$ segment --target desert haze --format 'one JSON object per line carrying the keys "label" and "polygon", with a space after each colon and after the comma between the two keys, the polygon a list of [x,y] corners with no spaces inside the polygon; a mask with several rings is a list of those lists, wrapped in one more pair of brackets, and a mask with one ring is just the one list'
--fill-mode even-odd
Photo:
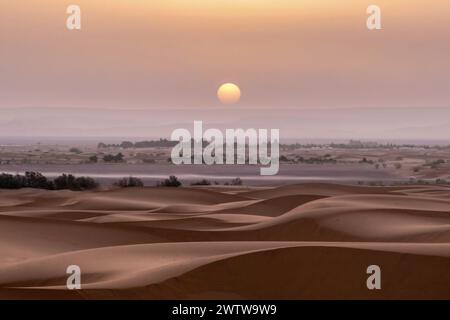
{"label": "desert haze", "polygon": [[[253,187],[130,188],[80,192],[27,189],[0,191],[0,233],[2,237],[0,248],[0,298],[41,299],[61,298],[66,299],[339,299],[345,298],[364,299],[432,299],[449,299],[450,267],[450,188],[446,186],[415,186],[381,187],[343,186],[332,184],[302,184],[269,188]],[[79,265],[82,271],[82,290],[69,291],[66,287],[66,269],[68,265]],[[366,286],[366,268],[374,264],[379,265],[383,273],[381,290],[368,290]]]}
{"label": "desert haze", "polygon": [[0,145],[9,137],[31,137],[36,142],[46,140],[62,140],[75,137],[82,140],[88,137],[119,138],[128,138],[143,137],[150,138],[169,137],[175,128],[187,128],[192,131],[194,121],[202,120],[207,128],[217,128],[223,130],[227,128],[280,128],[281,143],[287,139],[313,141],[318,139],[337,140],[362,139],[390,141],[442,141],[449,145],[450,117],[450,107],[434,108],[426,106],[414,108],[405,107],[401,108],[380,106],[376,108],[342,108],[338,109],[322,108],[315,109],[298,103],[289,108],[283,108],[277,105],[273,108],[260,108],[230,107],[178,109],[160,108],[134,109],[126,106],[120,109],[102,108],[43,108],[39,107],[21,108],[0,108]]}
{"label": "desert haze", "polygon": [[[58,1],[0,0],[0,299],[387,299],[450,299],[450,2],[418,0],[296,0],[212,0]],[[249,160],[235,163],[229,149],[245,146],[260,153],[267,145],[258,133],[266,131],[279,138],[270,141],[270,164],[276,168],[269,177],[259,175],[269,163],[249,161],[256,152],[243,153],[235,158]],[[202,157],[177,149],[176,132],[194,132],[195,121],[216,133],[191,140]],[[217,140],[229,129],[247,134],[225,148]],[[203,146],[217,161],[212,164],[205,160]],[[72,272],[80,267],[80,283]],[[180,156],[186,156],[183,165],[178,162]],[[251,140],[258,135],[258,145]]]}

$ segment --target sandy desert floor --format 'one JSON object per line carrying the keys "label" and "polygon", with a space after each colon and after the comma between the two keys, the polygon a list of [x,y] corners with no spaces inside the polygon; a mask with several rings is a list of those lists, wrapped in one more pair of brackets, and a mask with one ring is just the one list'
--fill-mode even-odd
{"label": "sandy desert floor", "polygon": [[[433,299],[450,299],[450,188],[442,186],[367,187],[325,184],[301,184],[270,188],[130,188],[88,192],[30,190],[0,190],[0,299],[249,299]],[[69,291],[66,287],[66,267],[77,264],[82,270],[82,291]],[[382,290],[367,290],[367,266],[376,264],[381,267]]]}

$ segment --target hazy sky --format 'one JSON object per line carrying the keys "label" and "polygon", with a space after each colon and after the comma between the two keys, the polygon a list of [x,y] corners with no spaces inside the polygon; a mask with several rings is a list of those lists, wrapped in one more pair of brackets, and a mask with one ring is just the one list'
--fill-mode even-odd
{"label": "hazy sky", "polygon": [[[450,1],[444,0],[168,0],[39,0],[0,0],[0,107],[146,108],[207,108],[220,106],[215,94],[218,86],[224,82],[236,82],[242,89],[242,101],[230,108],[324,108],[359,107],[449,107],[450,96]],[[82,31],[70,31],[65,28],[66,8],[70,4],[79,4],[82,10]],[[369,31],[366,27],[366,8],[370,3],[381,6],[383,31]]]}

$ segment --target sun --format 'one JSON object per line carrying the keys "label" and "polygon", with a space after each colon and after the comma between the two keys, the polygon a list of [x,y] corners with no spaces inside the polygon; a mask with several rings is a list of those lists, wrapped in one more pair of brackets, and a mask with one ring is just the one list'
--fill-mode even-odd
{"label": "sun", "polygon": [[231,83],[225,83],[220,86],[217,92],[218,99],[224,104],[231,105],[229,104],[234,104],[240,101],[241,95],[241,91],[239,87],[235,84]]}

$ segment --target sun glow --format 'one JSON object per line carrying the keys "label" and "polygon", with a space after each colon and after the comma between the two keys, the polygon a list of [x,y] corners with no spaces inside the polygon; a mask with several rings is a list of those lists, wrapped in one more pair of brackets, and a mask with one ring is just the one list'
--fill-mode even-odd
{"label": "sun glow", "polygon": [[240,88],[236,85],[232,83],[226,83],[222,85],[218,89],[217,93],[218,99],[224,104],[234,104],[240,101],[241,96],[241,92]]}

